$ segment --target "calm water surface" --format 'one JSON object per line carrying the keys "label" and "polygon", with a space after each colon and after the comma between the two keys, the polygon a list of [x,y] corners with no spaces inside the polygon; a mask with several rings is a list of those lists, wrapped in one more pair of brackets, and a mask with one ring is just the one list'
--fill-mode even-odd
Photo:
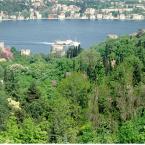
{"label": "calm water surface", "polygon": [[48,53],[50,49],[50,45],[48,43],[54,42],[56,40],[63,40],[70,39],[80,41],[82,47],[84,48],[88,48],[94,44],[105,40],[106,36],[110,33],[114,33],[120,35],[124,35],[129,34],[136,31],[141,28],[145,28],[145,21],[120,21],[102,20],[98,21],[82,20],[66,20],[62,21],[58,20],[32,20],[28,21],[6,21],[0,22],[0,41],[4,41],[7,45],[8,46],[12,47],[13,46],[17,48],[17,49],[26,48],[31,49],[31,51],[35,53],[38,52],[44,53]]}

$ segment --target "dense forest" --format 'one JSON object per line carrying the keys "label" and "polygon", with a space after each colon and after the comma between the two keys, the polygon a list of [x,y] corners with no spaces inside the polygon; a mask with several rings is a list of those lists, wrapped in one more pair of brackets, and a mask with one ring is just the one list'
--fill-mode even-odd
{"label": "dense forest", "polygon": [[67,58],[68,57],[57,58],[51,55],[35,54],[28,56],[21,56],[19,51],[12,47],[13,55],[13,59],[6,62],[1,62],[0,67],[0,143],[145,143],[145,33],[139,32],[136,35],[122,36],[116,39],[106,39],[106,41],[96,45],[89,49],[83,50],[75,57]]}

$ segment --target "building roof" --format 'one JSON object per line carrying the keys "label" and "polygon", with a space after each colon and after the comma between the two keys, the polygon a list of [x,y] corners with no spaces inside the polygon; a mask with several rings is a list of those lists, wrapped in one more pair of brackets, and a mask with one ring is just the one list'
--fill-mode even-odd
{"label": "building roof", "polygon": [[57,41],[53,44],[62,45],[72,45],[76,46],[80,45],[80,42],[69,40],[63,41],[59,40]]}

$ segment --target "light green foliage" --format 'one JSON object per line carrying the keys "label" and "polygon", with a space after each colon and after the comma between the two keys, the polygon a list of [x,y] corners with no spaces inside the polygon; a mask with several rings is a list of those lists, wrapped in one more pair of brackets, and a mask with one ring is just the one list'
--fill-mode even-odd
{"label": "light green foliage", "polygon": [[119,134],[119,138],[121,143],[145,143],[145,117],[142,117],[138,118],[137,120],[137,118],[127,122],[123,123],[123,124],[120,129],[119,132],[120,132]]}
{"label": "light green foliage", "polygon": [[30,118],[26,118],[23,123],[22,126],[22,128],[20,132],[20,138],[22,141],[22,143],[47,143],[48,135],[46,131],[42,129],[41,128],[39,125],[40,124],[35,124],[33,120]]}
{"label": "light green foliage", "polygon": [[20,124],[17,124],[17,120],[16,117],[12,116],[11,115],[6,123],[6,131],[1,132],[0,137],[2,141],[0,142],[5,143],[46,143],[48,138],[48,135],[46,131],[40,128],[39,124],[35,124],[31,118],[26,118],[21,125],[20,127]]}
{"label": "light green foliage", "polygon": [[58,91],[60,92],[62,96],[68,98],[66,99],[70,99],[74,104],[77,104],[81,106],[82,108],[87,107],[88,103],[88,95],[90,87],[89,81],[87,80],[87,76],[85,74],[77,73],[71,73],[71,75],[69,76],[61,82],[60,86],[58,87]]}
{"label": "light green foliage", "polygon": [[16,117],[12,116],[10,116],[6,123],[6,131],[1,132],[0,137],[1,135],[2,141],[1,143],[21,143],[20,136],[20,130],[18,126],[19,126],[17,123]]}

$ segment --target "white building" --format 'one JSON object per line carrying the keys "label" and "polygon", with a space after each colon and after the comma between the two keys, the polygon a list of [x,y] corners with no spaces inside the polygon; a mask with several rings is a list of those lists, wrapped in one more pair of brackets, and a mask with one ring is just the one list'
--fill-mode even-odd
{"label": "white building", "polygon": [[85,12],[85,14],[94,15],[96,11],[94,8],[87,8]]}
{"label": "white building", "polygon": [[110,12],[109,14],[105,15],[103,15],[103,19],[109,20],[110,19],[114,19],[114,18]]}
{"label": "white building", "polygon": [[89,18],[85,15],[84,15],[80,18],[83,19],[87,19]]}
{"label": "white building", "polygon": [[108,34],[108,36],[107,37],[111,39],[117,39],[118,37],[118,35],[114,34]]}
{"label": "white building", "polygon": [[4,47],[4,42],[0,42],[0,49],[2,49],[3,51]]}
{"label": "white building", "polygon": [[133,8],[109,8],[107,9],[102,9],[100,10],[104,13],[114,12],[118,12],[122,13],[125,12],[129,12],[133,11]]}
{"label": "white building", "polygon": [[90,15],[90,19],[93,20],[97,19],[96,18],[95,15]]}
{"label": "white building", "polygon": [[41,19],[42,17],[42,15],[37,11],[35,11],[35,15],[37,19]]}
{"label": "white building", "polygon": [[69,48],[79,48],[80,44],[80,43],[75,41],[69,40],[65,40],[67,41],[56,41],[56,42],[52,44],[51,49],[51,54],[56,56],[59,57],[65,56],[66,53]]}
{"label": "white building", "polygon": [[16,15],[12,15],[11,14],[10,19],[16,20],[17,19]]}
{"label": "white building", "polygon": [[66,14],[62,13],[57,17],[61,20],[64,20],[65,19],[65,15]]}
{"label": "white building", "polygon": [[126,18],[126,16],[124,14],[120,14],[119,19],[121,20],[125,20]]}
{"label": "white building", "polygon": [[22,54],[20,55],[26,56],[30,56],[31,52],[30,49],[21,49],[20,53]]}
{"label": "white building", "polygon": [[101,14],[97,14],[96,17],[98,19],[102,19],[103,17],[103,15]]}
{"label": "white building", "polygon": [[143,20],[144,18],[144,16],[142,15],[136,14],[132,14],[132,19],[135,20]]}

